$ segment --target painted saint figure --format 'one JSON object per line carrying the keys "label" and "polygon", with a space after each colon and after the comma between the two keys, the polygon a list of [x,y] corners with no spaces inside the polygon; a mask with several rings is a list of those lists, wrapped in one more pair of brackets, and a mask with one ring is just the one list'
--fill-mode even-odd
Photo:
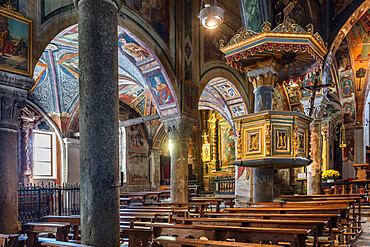
{"label": "painted saint figure", "polygon": [[131,41],[127,41],[126,38],[120,38],[119,41],[120,41],[122,45],[121,46],[122,50],[124,51],[135,59],[136,62],[139,62],[151,56],[151,54],[145,49],[138,44],[134,42]]}
{"label": "painted saint figure", "polygon": [[166,83],[162,82],[160,77],[158,76],[156,76],[154,77],[155,81],[155,87],[153,87],[153,88],[156,93],[156,94],[158,97],[160,105],[164,105],[168,103],[173,103],[174,101],[174,99],[168,86]]}
{"label": "painted saint figure", "polygon": [[346,98],[352,97],[353,91],[352,86],[351,86],[349,81],[347,80],[345,80],[342,90],[343,94],[343,97]]}

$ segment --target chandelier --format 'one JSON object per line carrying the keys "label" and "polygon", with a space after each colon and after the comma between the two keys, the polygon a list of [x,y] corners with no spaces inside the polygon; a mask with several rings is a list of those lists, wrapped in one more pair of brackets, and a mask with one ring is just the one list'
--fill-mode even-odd
{"label": "chandelier", "polygon": [[[223,22],[224,18],[224,10],[220,7],[215,5],[217,4],[216,0],[214,2],[214,7],[209,4],[205,4],[205,8],[201,9],[199,16],[200,23],[206,28],[209,29],[214,29],[216,28]],[[201,6],[203,6],[203,2],[202,0]]]}

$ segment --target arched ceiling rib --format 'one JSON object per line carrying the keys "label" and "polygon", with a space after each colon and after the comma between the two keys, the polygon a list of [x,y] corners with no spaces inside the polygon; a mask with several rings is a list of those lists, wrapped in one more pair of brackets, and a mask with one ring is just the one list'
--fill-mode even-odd
{"label": "arched ceiling rib", "polygon": [[236,88],[230,81],[222,77],[218,77],[213,79],[207,84],[202,93],[199,102],[199,109],[210,109],[216,111],[228,121],[231,126],[235,126],[233,124],[232,118],[244,115],[248,113],[245,103],[240,93]]}
{"label": "arched ceiling rib", "polygon": [[[152,115],[158,113],[162,116],[168,116],[179,113],[179,108],[175,94],[170,81],[158,58],[150,49],[127,30],[118,26],[118,41],[119,50],[118,55],[119,95],[120,99],[132,107],[142,116]],[[79,74],[78,65],[78,25],[74,25],[63,31],[54,38],[47,47],[40,58],[34,71],[34,76],[36,83],[29,93],[30,100],[36,104],[51,117],[61,117],[75,121],[73,116],[78,116],[75,111],[78,110]],[[61,124],[62,133],[66,131]],[[66,123],[64,127],[71,125],[71,123]]]}

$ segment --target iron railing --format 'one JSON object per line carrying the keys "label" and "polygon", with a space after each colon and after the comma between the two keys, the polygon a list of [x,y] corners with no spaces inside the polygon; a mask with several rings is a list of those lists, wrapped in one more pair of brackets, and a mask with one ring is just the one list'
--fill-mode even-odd
{"label": "iron railing", "polygon": [[21,222],[40,221],[43,216],[50,215],[71,215],[80,214],[80,185],[71,185],[67,184],[63,185],[57,185],[53,183],[47,184],[42,184],[40,185],[22,185],[18,186],[18,220]]}

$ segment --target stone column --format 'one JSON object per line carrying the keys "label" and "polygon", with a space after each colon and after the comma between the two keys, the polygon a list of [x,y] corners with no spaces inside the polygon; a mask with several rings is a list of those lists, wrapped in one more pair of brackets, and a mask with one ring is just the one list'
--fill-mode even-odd
{"label": "stone column", "polygon": [[30,89],[34,81],[31,79],[25,77],[3,72],[0,72],[0,232],[6,234],[14,234],[18,232],[18,228],[17,224],[18,220],[18,196],[17,187],[18,183],[17,162],[17,143],[18,119],[20,111],[26,104],[26,97],[28,89]]}
{"label": "stone column", "polygon": [[117,13],[121,6],[119,0],[75,0],[75,4],[78,8],[79,14],[79,72],[80,126],[80,144],[81,148],[80,157],[81,203],[81,222],[82,244],[100,247],[105,246],[120,247],[119,202],[119,191],[117,185],[119,185],[119,161],[118,156],[119,142],[118,87],[118,50],[117,27]]}
{"label": "stone column", "polygon": [[150,182],[151,190],[158,190],[160,185],[160,151],[158,150],[150,150],[149,153],[150,153],[149,158],[150,156]]}
{"label": "stone column", "polygon": [[314,120],[310,126],[311,137],[311,141],[310,145],[311,149],[310,155],[313,162],[307,167],[307,194],[310,195],[320,194],[321,190],[320,186],[321,180],[321,173],[322,159],[321,152],[322,144],[320,139],[321,129],[321,120]]}
{"label": "stone column", "polygon": [[[282,67],[273,59],[271,60],[267,60],[263,67],[247,72],[247,74],[254,87],[255,99],[255,112],[258,112],[266,110],[273,110],[273,100],[272,102],[274,87],[274,83],[277,81],[279,72]],[[260,202],[272,202],[274,197],[273,192],[273,176],[274,172],[272,166],[267,168],[254,168],[253,187],[253,202],[257,203]]]}
{"label": "stone column", "polygon": [[165,127],[166,131],[169,135],[170,140],[172,144],[171,159],[171,179],[170,183],[171,187],[171,202],[177,203],[181,203],[188,202],[188,146],[189,138],[192,132],[192,126],[196,124],[197,119],[186,115],[177,115],[172,117],[164,118],[161,120]]}

